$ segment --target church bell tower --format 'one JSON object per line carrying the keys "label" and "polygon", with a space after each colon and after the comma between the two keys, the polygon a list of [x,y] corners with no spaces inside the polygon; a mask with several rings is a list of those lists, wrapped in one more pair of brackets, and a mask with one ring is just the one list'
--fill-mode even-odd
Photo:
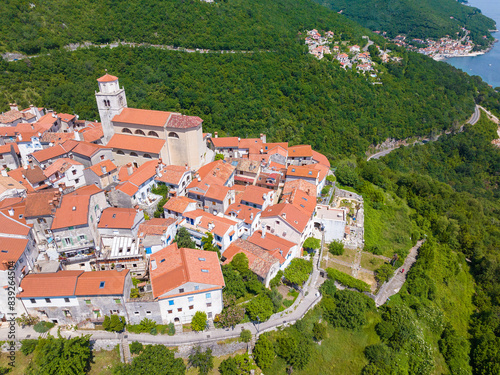
{"label": "church bell tower", "polygon": [[110,140],[114,133],[112,122],[113,117],[120,114],[123,108],[127,107],[127,103],[124,88],[119,88],[118,78],[107,73],[98,79],[99,92],[95,93],[99,113],[104,135],[104,141],[106,144]]}

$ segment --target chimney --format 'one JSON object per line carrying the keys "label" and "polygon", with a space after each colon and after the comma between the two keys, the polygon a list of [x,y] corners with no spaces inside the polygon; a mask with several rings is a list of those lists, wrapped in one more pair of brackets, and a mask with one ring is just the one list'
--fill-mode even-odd
{"label": "chimney", "polygon": [[282,213],[283,220],[284,218],[286,221],[286,213]]}
{"label": "chimney", "polygon": [[15,211],[13,210],[15,209],[11,208],[8,210],[8,212],[10,216],[14,216]]}
{"label": "chimney", "polygon": [[263,143],[266,143],[266,135],[262,133],[260,134],[260,138]]}
{"label": "chimney", "polygon": [[105,165],[101,165],[101,171],[104,175],[106,172],[106,166]]}
{"label": "chimney", "polygon": [[218,138],[218,132],[215,132],[214,134],[215,138]]}
{"label": "chimney", "polygon": [[133,170],[132,163],[130,163],[130,162],[126,164],[127,170],[127,172],[129,176],[133,174]]}
{"label": "chimney", "polygon": [[77,131],[75,129],[74,134],[74,140],[78,141],[82,141],[82,139],[81,134]]}
{"label": "chimney", "polygon": [[11,110],[19,111],[17,110],[19,110],[18,107],[17,103],[13,102],[15,103],[9,103],[10,109]]}
{"label": "chimney", "polygon": [[18,140],[21,141],[22,141],[22,135],[20,134],[18,134]]}
{"label": "chimney", "polygon": [[250,219],[253,220],[254,215],[252,212],[250,215]]}
{"label": "chimney", "polygon": [[8,177],[8,174],[6,169],[2,169],[1,174],[2,176],[7,177]]}
{"label": "chimney", "polygon": [[266,234],[266,227],[264,223],[262,223],[262,233],[261,237],[264,238],[265,238]]}

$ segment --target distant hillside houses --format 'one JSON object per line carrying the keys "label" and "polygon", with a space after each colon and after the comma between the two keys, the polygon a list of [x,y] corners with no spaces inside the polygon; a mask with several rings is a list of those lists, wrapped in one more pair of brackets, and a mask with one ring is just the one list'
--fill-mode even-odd
{"label": "distant hillside houses", "polygon": [[[332,173],[328,159],[307,145],[290,145],[286,142],[268,142],[265,133],[256,138],[222,137],[203,132],[203,119],[179,113],[128,108],[124,87],[119,87],[118,78],[107,73],[97,80],[96,100],[100,115],[100,123],[80,120],[76,114],[61,114],[32,106],[21,111],[15,105],[0,117],[0,209],[2,260],[0,279],[5,293],[9,264],[14,264],[18,314],[27,313],[55,323],[77,325],[100,324],[107,314],[125,315],[130,323],[137,324],[146,317],[160,323],[189,323],[196,311],[205,311],[210,320],[222,311],[222,292],[226,286],[221,267],[239,253],[246,253],[250,268],[266,287],[279,270],[284,270],[294,258],[302,256],[302,243],[310,236],[321,237],[320,229],[325,219],[317,216],[317,200]],[[313,29],[307,36],[324,55],[329,50],[327,44],[335,34],[328,32],[323,36]],[[180,234],[192,240],[191,248],[177,246]],[[208,240],[218,252],[202,250]],[[342,236],[345,224],[331,225]],[[0,314],[6,315],[8,306],[0,303]]]}

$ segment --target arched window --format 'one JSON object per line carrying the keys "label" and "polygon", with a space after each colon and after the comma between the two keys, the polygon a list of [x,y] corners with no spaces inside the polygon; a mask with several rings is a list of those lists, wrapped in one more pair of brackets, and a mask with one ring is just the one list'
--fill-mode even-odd
{"label": "arched window", "polygon": [[138,129],[138,130],[135,131],[135,134],[138,135],[143,135],[144,137],[145,133],[143,131]]}
{"label": "arched window", "polygon": [[124,155],[125,154],[124,151],[120,150],[118,150],[115,152],[119,155]]}
{"label": "arched window", "polygon": [[144,154],[143,157],[146,158],[151,159],[152,158],[150,154]]}
{"label": "arched window", "polygon": [[148,134],[148,136],[151,136],[159,138],[159,135],[157,133],[153,131],[149,131]]}
{"label": "arched window", "polygon": [[131,130],[127,128],[123,128],[122,131],[122,133],[125,133],[132,134]]}
{"label": "arched window", "polygon": [[168,135],[168,137],[173,138],[179,138],[178,134],[174,132],[170,132]]}
{"label": "arched window", "polygon": [[132,153],[131,151],[130,156],[135,157],[139,156],[138,155],[137,153],[133,152]]}

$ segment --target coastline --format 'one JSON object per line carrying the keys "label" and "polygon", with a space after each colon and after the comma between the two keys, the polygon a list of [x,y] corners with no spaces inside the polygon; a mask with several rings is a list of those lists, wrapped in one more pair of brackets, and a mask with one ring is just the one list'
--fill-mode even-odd
{"label": "coastline", "polygon": [[478,56],[483,55],[491,51],[494,46],[495,43],[499,42],[499,40],[495,39],[488,48],[484,49],[486,50],[472,52],[465,54],[461,54],[457,55],[453,54],[437,54],[431,57],[435,60],[438,61],[442,61],[450,58],[469,57],[474,57]]}

